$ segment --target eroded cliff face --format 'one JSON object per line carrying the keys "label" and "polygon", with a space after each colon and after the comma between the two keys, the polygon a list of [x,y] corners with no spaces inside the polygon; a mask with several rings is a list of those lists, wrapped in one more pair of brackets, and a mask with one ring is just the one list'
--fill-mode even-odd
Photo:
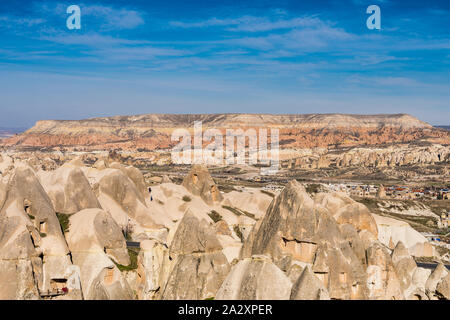
{"label": "eroded cliff face", "polygon": [[89,119],[77,121],[38,121],[34,127],[19,135],[3,140],[0,144],[4,146],[29,147],[35,147],[39,148],[60,146],[67,147],[83,147],[87,150],[104,150],[114,148],[120,148],[124,150],[134,150],[141,149],[152,150],[172,147],[176,142],[171,142],[171,134],[175,129],[184,128],[192,131],[194,121],[202,121],[203,129],[211,128],[220,129],[224,134],[226,129],[280,129],[280,148],[300,148],[323,147],[335,145],[346,146],[369,145],[396,142],[406,142],[426,138],[433,138],[438,140],[449,139],[448,131],[434,128],[428,124],[406,114],[384,115],[311,114],[303,115],[232,114],[191,114],[187,115],[167,114],[150,114],[137,116],[121,116]]}
{"label": "eroded cliff face", "polygon": [[352,167],[356,167],[389,168],[406,165],[428,164],[431,165],[440,162],[446,162],[450,161],[450,147],[445,145],[436,144],[424,146],[418,146],[406,144],[398,144],[394,146],[383,147],[358,147],[338,152],[334,150],[314,149],[303,155],[292,155],[292,158],[285,161],[284,165],[291,168],[312,169],[319,169],[333,167],[337,168]]}

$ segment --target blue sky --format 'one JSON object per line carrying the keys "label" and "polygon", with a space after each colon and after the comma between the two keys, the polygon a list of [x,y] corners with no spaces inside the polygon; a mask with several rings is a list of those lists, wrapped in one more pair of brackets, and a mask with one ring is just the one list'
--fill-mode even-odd
{"label": "blue sky", "polygon": [[[42,119],[80,119],[89,117],[149,113],[212,113],[235,112],[266,113],[409,113],[433,124],[450,124],[450,1],[412,1],[374,0],[283,1],[146,1],[142,0],[114,1],[0,1],[0,127],[27,127]],[[369,30],[366,26],[366,7],[375,3],[381,7],[381,30]],[[77,4],[81,9],[81,30],[67,30],[67,6]]]}

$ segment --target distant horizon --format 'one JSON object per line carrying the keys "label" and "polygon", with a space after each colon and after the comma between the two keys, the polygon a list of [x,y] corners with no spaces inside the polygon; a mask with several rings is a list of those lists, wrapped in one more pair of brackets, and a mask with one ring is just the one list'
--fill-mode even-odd
{"label": "distant horizon", "polygon": [[38,120],[30,126],[10,127],[12,126],[0,126],[0,131],[10,131],[14,133],[20,133],[25,131],[35,126],[37,122],[44,121],[80,121],[101,118],[125,117],[129,117],[149,115],[153,114],[158,115],[171,115],[175,114],[180,115],[212,115],[231,114],[235,114],[268,115],[331,115],[335,114],[348,115],[378,116],[403,115],[409,115],[434,127],[439,127],[450,128],[450,124],[435,124],[427,122],[413,115],[405,113],[394,113],[372,114],[343,113],[248,113],[244,112],[238,113],[230,113],[224,112],[222,113],[196,113],[192,114],[180,113],[149,113],[139,114],[109,115],[98,117],[90,117],[79,119],[42,119]]}

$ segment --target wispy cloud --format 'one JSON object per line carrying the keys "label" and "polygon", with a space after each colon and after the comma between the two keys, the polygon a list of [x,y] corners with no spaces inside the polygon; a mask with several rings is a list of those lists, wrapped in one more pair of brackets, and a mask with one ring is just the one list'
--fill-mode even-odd
{"label": "wispy cloud", "polygon": [[106,45],[110,46],[115,45],[137,45],[148,44],[149,42],[145,40],[132,40],[118,37],[114,37],[109,35],[103,35],[96,32],[89,33],[85,34],[69,34],[65,32],[51,32],[53,33],[43,35],[39,37],[40,40],[44,40],[60,44],[69,45],[81,45],[93,47],[103,47]]}
{"label": "wispy cloud", "polygon": [[142,13],[135,10],[126,9],[122,8],[118,9],[112,7],[96,5],[87,5],[82,7],[83,15],[97,17],[95,18],[101,19],[101,28],[105,30],[129,29],[133,29],[142,25],[145,24],[145,21]]}
{"label": "wispy cloud", "polygon": [[301,55],[307,52],[311,52],[320,51],[329,47],[333,44],[342,41],[349,41],[358,38],[354,35],[349,33],[342,29],[329,26],[324,24],[321,24],[312,28],[296,29],[280,34],[271,34],[253,37],[244,36],[244,37],[227,40],[225,42],[247,48],[250,48],[265,51],[263,52],[272,51],[282,53],[281,56],[292,56]]}
{"label": "wispy cloud", "polygon": [[352,64],[364,66],[369,66],[387,62],[399,61],[404,60],[402,61],[410,60],[407,58],[399,58],[392,55],[386,55],[382,53],[361,53],[353,57],[348,57],[344,59],[338,60],[339,63]]}
{"label": "wispy cloud", "polygon": [[[112,6],[96,4],[79,3],[82,16],[82,23],[86,22],[90,24],[92,29],[93,25],[100,31],[124,30],[133,29],[145,24],[144,13],[136,10],[123,7],[119,8]],[[61,17],[66,17],[67,15],[66,11],[67,5],[55,2],[38,3],[34,8],[35,11],[42,14],[51,15]]]}
{"label": "wispy cloud", "polygon": [[235,18],[221,19],[214,17],[206,20],[194,22],[172,21],[169,24],[174,27],[185,28],[194,28],[217,27],[226,27],[226,31],[241,32],[260,32],[284,29],[291,29],[301,27],[316,27],[325,25],[321,20],[315,17],[301,17],[289,19],[271,19],[267,17],[243,16]]}
{"label": "wispy cloud", "polygon": [[431,14],[440,16],[445,15],[450,15],[450,10],[441,9],[433,8],[431,9],[430,9],[427,11]]}
{"label": "wispy cloud", "polygon": [[1,15],[0,18],[0,26],[6,28],[12,29],[18,27],[30,27],[38,25],[40,25],[46,22],[46,20],[42,18],[27,18],[19,17],[11,15]]}

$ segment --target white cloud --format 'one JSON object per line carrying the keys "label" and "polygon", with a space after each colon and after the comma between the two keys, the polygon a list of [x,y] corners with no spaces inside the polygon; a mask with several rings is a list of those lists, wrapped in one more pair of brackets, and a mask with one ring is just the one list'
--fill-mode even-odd
{"label": "white cloud", "polygon": [[289,19],[280,19],[274,20],[266,17],[244,16],[236,18],[220,19],[214,17],[206,20],[194,22],[173,21],[169,24],[174,27],[185,28],[194,28],[217,27],[227,27],[226,30],[236,32],[260,32],[284,29],[290,29],[302,27],[316,27],[326,24],[319,19],[314,17],[301,17]]}
{"label": "white cloud", "polygon": [[[133,29],[145,24],[143,13],[137,11],[132,9],[101,5],[80,3],[79,6],[81,10],[82,24],[84,20],[94,18],[98,21],[89,20],[91,24],[99,24],[101,30],[106,31],[116,30]],[[67,17],[66,11],[67,5],[51,2],[37,5],[35,8],[35,12],[51,15]]]}
{"label": "white cloud", "polygon": [[81,10],[83,15],[96,17],[102,20],[101,27],[104,29],[112,30],[119,29],[133,29],[144,24],[145,22],[143,17],[141,13],[137,11],[123,8],[118,9],[111,7],[96,5],[89,5],[85,6],[81,6]]}
{"label": "white cloud", "polygon": [[243,47],[266,51],[274,50],[280,52],[284,52],[282,56],[287,56],[287,52],[289,51],[291,56],[300,55],[306,52],[312,52],[322,50],[328,48],[339,41],[347,41],[356,39],[356,36],[353,35],[340,28],[335,28],[325,25],[321,25],[313,28],[295,29],[282,34],[270,34],[265,36],[253,37],[247,37],[225,40],[226,43],[238,45]]}
{"label": "white cloud", "polygon": [[46,22],[46,20],[41,18],[24,18],[13,16],[6,15],[2,15],[1,17],[0,15],[0,25],[3,27],[9,28],[24,27],[30,27],[42,24]]}
{"label": "white cloud", "polygon": [[149,43],[147,41],[135,40],[131,40],[120,38],[113,37],[108,35],[102,35],[97,33],[81,34],[73,34],[64,33],[60,33],[44,35],[39,39],[67,45],[84,45],[94,47],[99,47],[115,45],[137,45]]}

